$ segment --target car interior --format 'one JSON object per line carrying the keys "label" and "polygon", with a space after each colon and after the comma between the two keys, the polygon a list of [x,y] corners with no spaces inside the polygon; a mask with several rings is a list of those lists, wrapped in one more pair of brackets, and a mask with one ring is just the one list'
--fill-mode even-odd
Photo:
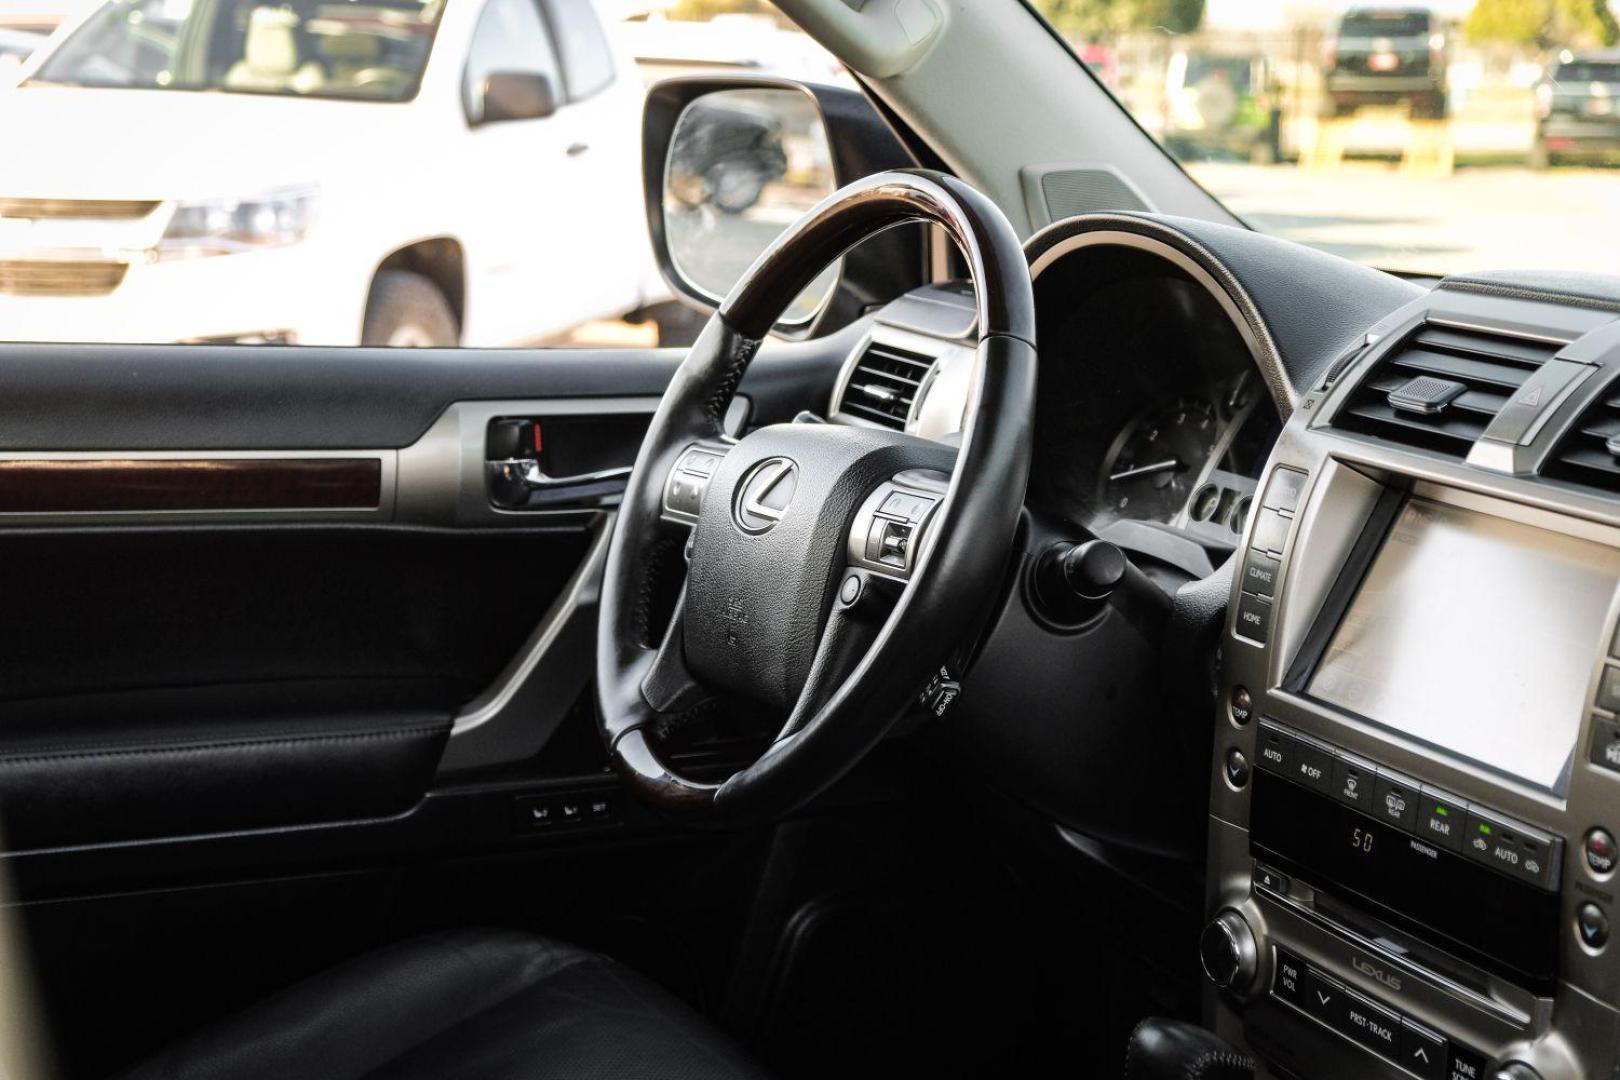
{"label": "car interior", "polygon": [[[1006,2],[780,0],[779,8],[848,65],[853,89],[746,72],[680,75],[649,90],[642,153],[649,235],[669,285],[707,321],[690,348],[397,350],[311,346],[0,344],[0,867],[6,1075],[75,1078],[740,1078],[1074,1076],[1139,1080],[1609,1080],[1620,1075],[1620,950],[1609,952],[1620,800],[1620,277],[1513,267],[1440,279],[1390,273],[1247,228],[1168,157],[1029,6]],[[722,298],[683,270],[718,235],[673,222],[706,192],[699,152],[754,154],[771,117],[715,105],[738,90],[816,117],[837,189],[779,227]],[[231,83],[301,87],[335,75],[305,60],[291,8],[254,7]],[[688,108],[739,134],[678,147]]]}

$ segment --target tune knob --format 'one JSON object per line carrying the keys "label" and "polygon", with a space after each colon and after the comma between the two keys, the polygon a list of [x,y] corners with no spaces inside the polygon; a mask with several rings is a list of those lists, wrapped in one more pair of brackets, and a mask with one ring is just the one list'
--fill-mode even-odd
{"label": "tune knob", "polygon": [[1541,1080],[1541,1076],[1535,1069],[1521,1062],[1510,1062],[1498,1068],[1492,1075],[1492,1080]]}
{"label": "tune knob", "polygon": [[1205,974],[1219,987],[1241,992],[1251,985],[1258,971],[1259,948],[1247,921],[1236,910],[1228,908],[1219,913],[1206,927],[1200,939],[1200,957]]}

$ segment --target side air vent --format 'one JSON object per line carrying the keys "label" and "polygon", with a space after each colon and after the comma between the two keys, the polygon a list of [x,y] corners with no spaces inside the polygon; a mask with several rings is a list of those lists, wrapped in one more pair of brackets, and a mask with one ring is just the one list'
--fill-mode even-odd
{"label": "side air vent", "polygon": [[1613,492],[1620,492],[1620,384],[1607,388],[1599,398],[1593,401],[1555,448],[1543,470],[1545,477]]}
{"label": "side air vent", "polygon": [[935,360],[932,356],[873,340],[867,346],[852,370],[840,402],[840,409],[850,415],[898,430],[903,430],[923,382]]}
{"label": "side air vent", "polygon": [[1523,383],[1558,351],[1558,345],[1470,330],[1425,325],[1385,355],[1354,390],[1333,421],[1334,427],[1462,458]]}

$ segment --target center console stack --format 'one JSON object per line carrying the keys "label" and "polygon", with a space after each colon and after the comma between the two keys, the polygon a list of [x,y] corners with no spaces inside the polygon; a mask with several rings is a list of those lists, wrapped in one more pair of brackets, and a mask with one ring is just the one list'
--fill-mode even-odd
{"label": "center console stack", "polygon": [[1620,1075],[1620,942],[1612,941],[1620,809],[1620,329],[1613,305],[1516,289],[1441,288],[1374,327],[1303,399],[1277,445],[1235,564],[1211,774],[1208,923],[1201,945],[1212,1027],[1260,1060],[1261,1075],[1316,1080],[1417,1077],[1421,1080],[1613,1080]]}

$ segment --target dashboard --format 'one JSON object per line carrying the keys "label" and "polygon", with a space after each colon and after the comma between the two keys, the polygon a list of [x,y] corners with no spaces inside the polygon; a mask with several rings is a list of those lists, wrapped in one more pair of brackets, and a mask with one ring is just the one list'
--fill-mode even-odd
{"label": "dashboard", "polygon": [[[1151,556],[1164,546],[1145,542],[1142,526],[1202,545],[1216,564],[1235,548],[1251,510],[1256,480],[1282,421],[1240,328],[1204,282],[1159,254],[1109,243],[1070,252],[1035,277],[1042,359],[1029,500],[1031,511]],[[972,293],[964,283],[952,283],[917,291],[889,306],[848,359],[830,409],[838,422],[890,427],[948,442],[958,434],[971,386]]]}
{"label": "dashboard", "polygon": [[[1117,867],[1201,867],[1205,1023],[1256,1057],[1264,1080],[1598,1080],[1620,1075],[1620,846],[1620,302],[1620,279],[1526,273],[1451,278],[1429,289],[1308,249],[1232,229],[1149,215],[1100,215],[1055,224],[1027,244],[1036,293],[1040,363],[1032,468],[1016,564],[941,737],[1063,843]],[[831,402],[834,422],[884,426],[950,442],[972,391],[972,303],[960,285],[921,290],[883,309],[842,370]],[[1054,546],[1113,540],[1144,573],[1121,581],[1105,607],[1068,624],[1040,618],[1037,581]]]}

